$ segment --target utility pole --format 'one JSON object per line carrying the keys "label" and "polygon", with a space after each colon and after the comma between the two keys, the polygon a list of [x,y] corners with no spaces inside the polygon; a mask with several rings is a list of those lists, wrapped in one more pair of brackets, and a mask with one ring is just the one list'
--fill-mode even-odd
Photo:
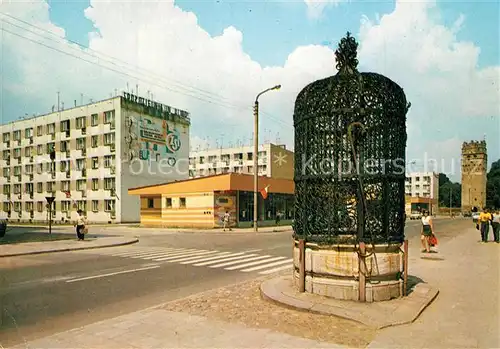
{"label": "utility pole", "polygon": [[57,95],[57,111],[60,111],[60,93],[58,90]]}

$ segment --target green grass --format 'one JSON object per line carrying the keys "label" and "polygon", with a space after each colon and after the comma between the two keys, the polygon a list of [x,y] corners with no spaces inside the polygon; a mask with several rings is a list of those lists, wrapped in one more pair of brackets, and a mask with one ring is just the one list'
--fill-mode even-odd
{"label": "green grass", "polygon": [[9,231],[7,231],[4,237],[0,238],[0,245],[10,244],[14,244],[32,242],[46,242],[62,240],[75,240],[77,235],[73,234],[68,234],[54,233],[50,234],[47,232],[14,234],[9,235]]}

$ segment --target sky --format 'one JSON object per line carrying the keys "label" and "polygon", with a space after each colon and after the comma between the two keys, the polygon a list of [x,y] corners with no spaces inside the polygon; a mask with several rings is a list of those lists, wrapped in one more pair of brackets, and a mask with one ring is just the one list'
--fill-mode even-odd
{"label": "sky", "polygon": [[259,142],[285,143],[290,150],[294,148],[293,112],[296,95],[311,82],[336,74],[334,50],[340,40],[349,30],[359,43],[359,70],[384,74],[402,87],[412,105],[407,116],[407,162],[412,164],[408,171],[434,170],[445,173],[454,181],[460,181],[460,152],[463,141],[487,139],[489,165],[500,158],[500,44],[499,26],[500,6],[497,0],[467,1],[420,1],[416,0],[376,1],[337,0],[213,1],[130,0],[124,1],[0,0],[0,30],[1,124],[36,114],[45,114],[56,104],[58,90],[65,106],[108,98],[116,92],[138,90],[140,95],[188,111],[191,117],[190,146],[192,150],[218,146],[250,145],[253,137],[252,105],[256,95],[266,88],[281,84],[282,88],[260,97]]}

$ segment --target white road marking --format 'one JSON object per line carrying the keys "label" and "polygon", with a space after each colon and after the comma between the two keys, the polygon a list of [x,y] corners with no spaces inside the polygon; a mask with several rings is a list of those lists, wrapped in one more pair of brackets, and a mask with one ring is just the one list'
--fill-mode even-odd
{"label": "white road marking", "polygon": [[159,258],[163,257],[180,255],[197,251],[198,250],[183,250],[181,251],[172,251],[168,252],[168,251],[152,253],[138,256],[139,255],[134,256],[130,256],[130,258],[137,258],[148,259]]}
{"label": "white road marking", "polygon": [[[272,256],[268,255],[263,255],[265,256],[260,256],[249,258],[248,258],[241,260],[242,259],[241,257],[235,258],[231,258],[226,260],[237,260],[235,261],[225,263],[209,266],[211,268],[217,268],[231,265],[248,262],[255,260],[267,258]],[[247,255],[249,257],[253,255]]]}
{"label": "white road marking", "polygon": [[136,258],[144,256],[153,255],[164,253],[170,253],[178,251],[180,252],[179,249],[162,249],[164,250],[149,251],[145,251],[134,254],[132,258]]}
{"label": "white road marking", "polygon": [[259,274],[267,275],[270,274],[284,270],[288,269],[292,270],[293,266],[294,265],[287,265],[283,266],[268,270],[259,272]]}
{"label": "white road marking", "polygon": [[291,268],[291,264],[293,261],[293,259],[289,259],[287,260],[283,260],[273,263],[262,265],[246,269],[240,271],[245,272],[250,272],[267,268],[272,267],[273,267],[287,263],[288,265],[289,263]]}
{"label": "white road marking", "polygon": [[199,250],[199,252],[189,253],[185,253],[178,255],[175,256],[173,255],[170,256],[165,258],[153,259],[155,261],[163,261],[174,260],[183,257],[195,256],[199,255],[203,255],[211,253],[213,253],[214,252],[210,251]]}
{"label": "white road marking", "polygon": [[212,261],[216,260],[217,262],[222,258],[239,255],[245,254],[243,253],[231,254],[231,252],[224,252],[222,253],[221,253],[217,256],[212,256],[200,258],[196,257],[195,258],[194,260],[184,261],[179,264],[191,264],[201,262]]}
{"label": "white road marking", "polygon": [[[200,254],[199,256],[195,256],[179,258],[177,259],[167,261],[170,263],[175,263],[182,262],[186,261],[193,260],[200,257],[202,255]],[[221,253],[217,251],[212,251],[210,252],[205,253],[205,256],[212,255],[216,255]]]}
{"label": "white road marking", "polygon": [[255,265],[261,264],[266,262],[270,262],[283,259],[287,257],[274,257],[272,258],[267,258],[269,259],[254,262],[248,263],[241,265],[237,265],[232,267],[226,268],[224,269],[227,270],[233,270],[240,269]]}
{"label": "white road marking", "polygon": [[[258,256],[255,254],[250,254],[240,253],[240,256],[228,258],[219,259],[214,261],[210,261],[201,263],[193,264],[195,266],[205,266],[222,262],[237,260],[241,260],[241,259],[253,256]],[[228,257],[230,256],[225,256]]]}
{"label": "white road marking", "polygon": [[86,277],[79,278],[68,280],[66,280],[66,283],[70,283],[87,280],[100,278],[117,275],[122,274],[129,273],[146,270],[155,269],[161,267],[158,265],[154,265],[148,267],[133,269],[110,273],[97,275]]}
{"label": "white road marking", "polygon": [[262,249],[251,249],[253,250],[248,250],[244,251],[245,253],[256,252],[262,251]]}

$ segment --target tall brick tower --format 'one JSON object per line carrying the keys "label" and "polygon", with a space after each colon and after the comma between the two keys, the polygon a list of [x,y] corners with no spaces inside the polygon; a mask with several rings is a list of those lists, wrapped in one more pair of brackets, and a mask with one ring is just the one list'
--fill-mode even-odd
{"label": "tall brick tower", "polygon": [[478,141],[464,142],[462,146],[462,157],[461,166],[462,174],[461,178],[462,186],[462,191],[461,200],[462,212],[470,211],[474,206],[479,210],[486,205],[486,186],[487,156],[486,141]]}

